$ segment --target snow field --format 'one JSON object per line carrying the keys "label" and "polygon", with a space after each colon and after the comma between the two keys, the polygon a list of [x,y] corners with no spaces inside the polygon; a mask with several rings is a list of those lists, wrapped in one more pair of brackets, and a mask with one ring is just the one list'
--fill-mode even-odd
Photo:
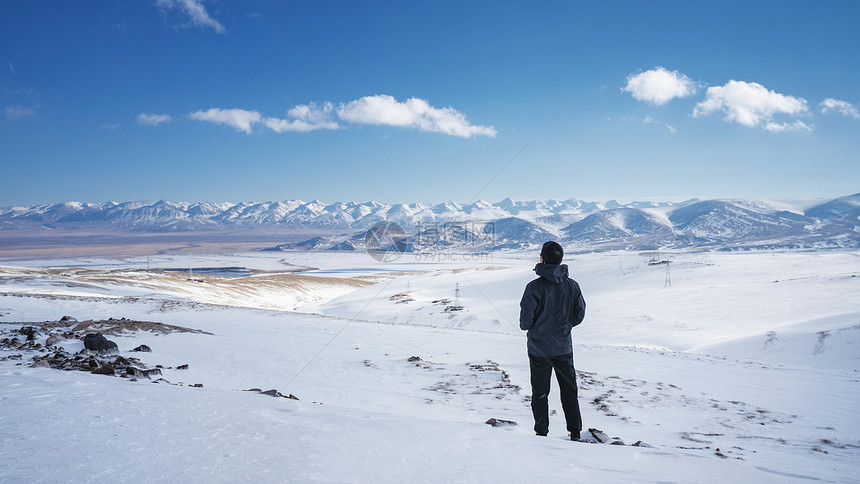
{"label": "snow field", "polygon": [[[353,482],[596,480],[603,482],[789,482],[818,479],[830,482],[856,482],[860,428],[855,409],[860,390],[857,373],[858,258],[854,252],[670,254],[672,287],[664,287],[665,266],[647,266],[647,256],[625,253],[571,256],[572,275],[581,283],[590,309],[574,337],[584,426],[598,428],[630,445],[640,439],[653,448],[568,443],[555,384],[550,397],[551,425],[548,439],[532,435],[525,337],[515,326],[522,287],[533,277],[531,254],[513,254],[481,264],[417,264],[400,261],[397,268],[411,273],[299,308],[325,316],[243,308],[245,295],[216,306],[196,303],[194,292],[175,297],[174,288],[103,285],[99,290],[134,298],[107,299],[0,296],[1,321],[45,321],[67,314],[83,319],[132,318],[189,327],[213,334],[136,334],[112,338],[124,353],[143,343],[153,348],[153,353],[131,353],[151,367],[189,364],[189,370],[164,369],[163,376],[174,385],[15,365],[14,360],[0,361],[1,481],[86,482],[97,480],[152,482],[298,481]],[[301,254],[294,263],[354,274],[390,271],[353,255],[338,256]],[[17,293],[43,279],[3,279],[0,293]],[[458,283],[464,311],[451,313],[432,301],[452,297]],[[255,387],[299,396],[298,401],[244,391]],[[517,421],[517,427],[494,428],[483,423],[491,417]],[[403,304],[390,297],[405,291],[415,298]]]}

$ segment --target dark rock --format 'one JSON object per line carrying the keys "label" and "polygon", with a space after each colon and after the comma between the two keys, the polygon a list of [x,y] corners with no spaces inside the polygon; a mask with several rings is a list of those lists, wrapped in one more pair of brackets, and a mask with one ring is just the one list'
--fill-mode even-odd
{"label": "dark rock", "polygon": [[130,351],[137,352],[150,352],[152,351],[151,348],[146,345],[141,345]]}
{"label": "dark rock", "polygon": [[85,348],[92,351],[96,351],[100,353],[114,353],[119,351],[117,344],[107,339],[100,333],[89,333],[84,338],[84,342]]}
{"label": "dark rock", "polygon": [[143,370],[147,377],[151,377],[153,375],[157,375],[161,377],[162,373],[160,369],[150,369],[148,370]]}
{"label": "dark rock", "polygon": [[19,334],[27,336],[27,341],[32,341],[36,339],[40,334],[35,328],[30,326],[26,326],[19,329]]}
{"label": "dark rock", "polygon": [[64,316],[58,321],[61,322],[77,322],[77,319],[73,317],[68,316]]}
{"label": "dark rock", "polygon": [[46,360],[41,360],[37,361],[29,366],[32,368],[47,367],[51,367],[50,363]]}
{"label": "dark rock", "polygon": [[126,368],[126,375],[137,378],[148,378],[146,371],[139,369],[135,367],[130,366]]}
{"label": "dark rock", "polygon": [[[259,391],[259,393],[275,397],[279,397],[284,398],[295,400],[299,400],[299,398],[292,394],[285,395],[274,389],[266,391]],[[258,389],[253,389],[250,391],[257,390]]]}
{"label": "dark rock", "polygon": [[115,361],[114,364],[118,366],[128,366],[130,363],[130,361],[122,356],[118,356]]}
{"label": "dark rock", "polygon": [[189,365],[188,364],[185,364],[177,366],[176,370],[185,370],[189,369]]}
{"label": "dark rock", "polygon": [[608,435],[598,429],[590,428],[588,429],[591,434],[597,441],[601,443],[605,443],[609,441],[610,439]]}
{"label": "dark rock", "polygon": [[639,447],[652,448],[652,446],[648,444],[643,442],[640,440],[633,444],[632,445],[632,446]]}
{"label": "dark rock", "polygon": [[92,369],[98,368],[99,366],[99,364],[97,360],[93,359],[89,359],[87,362],[87,365]]}
{"label": "dark rock", "polygon": [[407,359],[408,362],[416,362],[421,361],[423,360],[419,357],[417,356],[413,356]]}
{"label": "dark rock", "polygon": [[189,385],[190,387],[201,388],[203,387],[203,385],[198,383],[199,384],[193,384]]}
{"label": "dark rock", "polygon": [[105,365],[95,368],[91,371],[93,374],[114,375],[115,371],[114,367],[110,364],[105,364]]}
{"label": "dark rock", "polygon": [[623,446],[626,445],[623,441],[619,440],[615,440],[611,442],[610,445],[619,445]]}
{"label": "dark rock", "polygon": [[485,422],[485,423],[493,427],[516,426],[518,425],[517,422],[509,420],[491,418]]}

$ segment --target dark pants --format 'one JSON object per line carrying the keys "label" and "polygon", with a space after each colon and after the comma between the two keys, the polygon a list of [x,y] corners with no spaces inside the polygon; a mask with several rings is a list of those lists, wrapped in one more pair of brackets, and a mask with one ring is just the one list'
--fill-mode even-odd
{"label": "dark pants", "polygon": [[578,437],[582,427],[581,418],[573,357],[572,353],[566,355],[543,357],[529,355],[532,392],[532,399],[531,404],[535,422],[534,430],[537,434],[546,435],[549,429],[548,412],[548,397],[550,390],[552,369],[555,370],[560,389],[562,406],[567,425],[567,430]]}

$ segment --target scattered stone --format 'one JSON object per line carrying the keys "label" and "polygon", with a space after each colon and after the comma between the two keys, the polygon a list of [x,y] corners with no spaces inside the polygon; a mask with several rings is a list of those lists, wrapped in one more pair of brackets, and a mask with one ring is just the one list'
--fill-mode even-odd
{"label": "scattered stone", "polygon": [[141,345],[130,351],[135,352],[150,352],[152,351],[150,347],[146,345]]}
{"label": "scattered stone", "polygon": [[61,322],[77,322],[77,319],[73,317],[68,316],[64,316],[58,321]]}
{"label": "scattered stone", "polygon": [[294,396],[293,394],[285,395],[278,391],[274,389],[270,389],[272,390],[264,391],[259,391],[259,393],[275,397],[279,397],[286,398],[294,400],[299,400],[298,397]]}
{"label": "scattered stone", "polygon": [[631,445],[635,447],[653,448],[654,447],[640,440]]}
{"label": "scattered stone", "polygon": [[392,301],[395,301],[395,303],[407,303],[411,301],[416,301],[408,292],[402,292],[393,295],[388,298]]}
{"label": "scattered stone", "polygon": [[51,367],[50,363],[46,360],[40,360],[38,361],[37,361],[31,365],[30,364],[30,368],[48,367]]}
{"label": "scattered stone", "polygon": [[114,364],[118,366],[128,366],[131,362],[127,359],[121,356],[117,356],[116,360],[115,360]]}
{"label": "scattered stone", "polygon": [[193,384],[189,385],[190,387],[201,388],[203,387],[203,385],[198,383],[199,384]]}
{"label": "scattered stone", "polygon": [[19,332],[22,335],[28,336],[27,337],[26,341],[34,341],[41,334],[34,327],[30,326],[25,326],[20,329]]}
{"label": "scattered stone", "polygon": [[491,418],[484,423],[494,427],[518,426],[517,422],[509,420]]}
{"label": "scattered stone", "polygon": [[189,369],[189,365],[188,364],[185,364],[177,366],[176,370],[185,370]]}
{"label": "scattered stone", "polygon": [[99,332],[87,334],[84,338],[84,342],[85,348],[92,351],[96,351],[100,353],[114,353],[119,351],[117,344],[107,339]]}
{"label": "scattered stone", "polygon": [[94,374],[109,375],[115,375],[115,368],[110,364],[105,364],[105,365],[95,368],[90,372]]}
{"label": "scattered stone", "polygon": [[420,357],[416,356],[412,356],[406,361],[411,362],[415,362],[422,361],[422,359]]}
{"label": "scattered stone", "polygon": [[71,329],[71,331],[75,332],[76,331],[81,331],[87,329],[87,328],[96,323],[92,320],[86,320],[88,321],[84,321],[80,322]]}
{"label": "scattered stone", "polygon": [[603,443],[610,441],[610,437],[603,432],[597,429],[593,428],[588,429],[591,434],[598,442]]}
{"label": "scattered stone", "polygon": [[137,378],[148,378],[148,376],[146,372],[142,370],[132,366],[130,366],[126,368],[126,375],[129,376]]}
{"label": "scattered stone", "polygon": [[619,445],[623,446],[626,445],[623,441],[619,440],[615,440],[611,442],[610,445]]}
{"label": "scattered stone", "polygon": [[46,342],[46,346],[54,346],[58,343],[67,339],[63,335],[59,334],[52,334],[52,335],[48,337]]}

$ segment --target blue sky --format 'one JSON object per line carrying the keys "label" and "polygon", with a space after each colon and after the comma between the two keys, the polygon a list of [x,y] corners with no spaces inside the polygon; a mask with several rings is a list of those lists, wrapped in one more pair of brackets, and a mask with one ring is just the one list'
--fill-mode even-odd
{"label": "blue sky", "polygon": [[109,200],[260,201],[292,199],[334,201],[430,202],[514,199],[655,200],[726,197],[796,199],[835,197],[860,192],[860,35],[858,2],[671,2],[294,2],[211,0],[9,1],[0,4],[0,206],[68,201],[104,202]]}

